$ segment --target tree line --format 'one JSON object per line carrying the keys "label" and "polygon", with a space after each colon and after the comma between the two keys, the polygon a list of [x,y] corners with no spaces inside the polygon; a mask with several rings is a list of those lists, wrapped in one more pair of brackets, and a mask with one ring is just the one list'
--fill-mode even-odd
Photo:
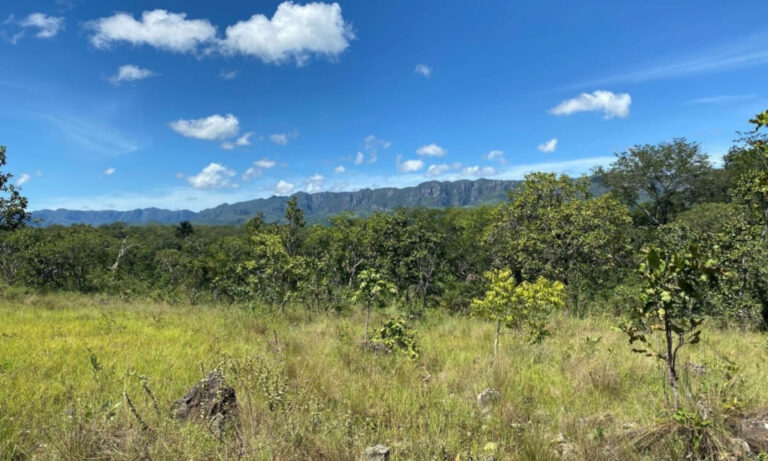
{"label": "tree line", "polygon": [[[561,287],[564,307],[575,316],[599,310],[626,314],[646,296],[642,267],[650,248],[664,255],[693,247],[723,270],[716,283],[703,287],[702,308],[706,315],[747,328],[765,328],[768,312],[768,166],[765,127],[768,123],[768,111],[757,115],[716,169],[698,143],[681,138],[653,145],[637,145],[617,154],[614,162],[580,178],[542,172],[529,174],[501,205],[470,208],[404,209],[362,217],[345,212],[332,218],[328,225],[307,225],[294,197],[288,202],[282,222],[268,223],[258,215],[242,226],[158,226],[133,227],[118,223],[94,227],[84,225],[28,227],[27,201],[11,182],[11,175],[0,170],[0,287],[109,293],[129,298],[147,296],[171,302],[219,302],[280,308],[293,303],[314,310],[343,310],[361,302],[369,307],[393,302],[413,316],[437,307],[459,315],[493,308],[479,301],[488,292],[508,284],[523,286],[535,299],[538,287]],[[0,169],[6,165],[6,148],[0,148]],[[382,287],[375,296],[360,290],[365,287]]]}

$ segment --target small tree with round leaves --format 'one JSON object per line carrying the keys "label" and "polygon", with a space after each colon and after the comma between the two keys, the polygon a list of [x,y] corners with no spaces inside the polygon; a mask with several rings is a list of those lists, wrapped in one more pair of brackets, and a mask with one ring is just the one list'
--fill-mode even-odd
{"label": "small tree with round leaves", "polygon": [[561,282],[548,280],[542,277],[533,282],[524,282],[518,285],[510,269],[486,271],[484,277],[488,286],[483,298],[473,300],[471,306],[474,315],[496,322],[496,328],[494,340],[494,359],[498,353],[499,338],[501,334],[502,326],[515,330],[526,329],[531,336],[532,342],[538,342],[548,335],[547,324],[550,314],[556,309],[564,307],[565,303],[565,287]]}
{"label": "small tree with round leaves", "polygon": [[357,288],[352,298],[353,302],[364,304],[366,309],[365,332],[365,341],[369,340],[369,329],[371,309],[373,305],[382,305],[388,296],[397,294],[397,287],[392,283],[384,279],[380,273],[372,269],[367,269],[360,272],[357,276]]}
{"label": "small tree with round leaves", "polygon": [[[696,246],[692,245],[682,251],[669,252],[653,248],[646,250],[647,255],[646,260],[640,267],[640,273],[646,284],[644,292],[644,303],[638,306],[632,313],[632,319],[620,328],[629,336],[629,342],[635,352],[663,360],[666,365],[669,384],[672,390],[675,410],[679,407],[678,377],[676,364],[679,351],[686,345],[696,344],[700,341],[701,325],[704,320],[704,305],[702,298],[705,286],[714,282],[720,272],[714,261],[703,257]],[[652,340],[655,333],[660,333],[663,337],[661,350],[655,347]]]}

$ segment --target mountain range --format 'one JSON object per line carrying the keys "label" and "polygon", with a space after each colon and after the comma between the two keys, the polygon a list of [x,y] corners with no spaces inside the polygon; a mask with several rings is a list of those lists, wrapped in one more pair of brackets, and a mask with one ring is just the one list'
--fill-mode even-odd
{"label": "mountain range", "polygon": [[[386,212],[401,207],[425,207],[430,208],[465,207],[498,203],[506,199],[507,191],[518,186],[522,181],[478,179],[477,180],[439,181],[426,182],[413,187],[365,189],[352,192],[327,192],[311,193],[299,192],[295,194],[299,207],[303,209],[307,223],[326,222],[328,218],[347,210],[361,216],[369,215],[377,211]],[[184,221],[205,225],[240,225],[261,212],[266,222],[276,222],[282,218],[289,196],[273,196],[230,204],[224,204],[197,212],[186,210],[170,210],[154,208],[138,209],[129,211],[46,209],[32,212],[32,220],[37,226],[84,224],[95,226],[119,222],[131,225],[164,224],[174,224]]]}

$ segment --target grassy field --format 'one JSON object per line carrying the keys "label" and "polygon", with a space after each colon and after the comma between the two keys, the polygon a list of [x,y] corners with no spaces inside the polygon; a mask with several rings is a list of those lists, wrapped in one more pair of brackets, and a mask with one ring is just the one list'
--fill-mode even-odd
{"label": "grassy field", "polygon": [[[339,316],[307,313],[295,308],[284,313],[254,312],[225,306],[174,306],[146,303],[125,303],[105,297],[24,294],[0,301],[0,452],[3,459],[255,459],[358,460],[366,447],[380,443],[391,447],[393,460],[546,459],[682,459],[687,442],[679,437],[666,437],[639,449],[637,440],[672,421],[664,396],[662,370],[654,360],[631,353],[622,334],[612,329],[619,318],[572,319],[562,315],[552,321],[552,335],[539,345],[527,345],[525,338],[510,334],[501,338],[500,356],[492,363],[493,325],[474,319],[428,312],[425,319],[414,321],[422,353],[417,361],[402,354],[375,354],[360,347],[364,319],[358,312]],[[701,344],[689,348],[682,358],[697,365],[683,367],[686,408],[703,408],[713,422],[724,409],[755,409],[768,404],[767,340],[763,334],[708,329]],[[219,367],[235,390],[240,404],[239,428],[220,435],[203,424],[179,422],[170,416],[172,404],[208,371]],[[498,404],[485,411],[477,408],[476,395],[485,388],[497,388],[503,396]],[[387,317],[388,312],[378,312],[373,325]],[[135,415],[127,404],[126,395],[133,401]]]}

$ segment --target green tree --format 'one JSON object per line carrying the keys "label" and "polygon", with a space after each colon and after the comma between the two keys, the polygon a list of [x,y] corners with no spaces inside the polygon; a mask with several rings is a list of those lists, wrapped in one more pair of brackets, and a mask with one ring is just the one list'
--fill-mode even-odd
{"label": "green tree", "polygon": [[[13,176],[11,173],[4,173],[0,170],[0,231],[7,230],[14,230],[25,225],[30,217],[26,210],[28,205],[28,200],[20,194],[20,189],[9,182]],[[7,162],[6,151],[6,146],[0,146],[0,168],[5,166]]]}
{"label": "green tree", "polygon": [[[703,287],[712,283],[719,272],[714,261],[706,258],[693,245],[682,251],[668,252],[653,248],[647,250],[646,262],[641,265],[640,272],[645,282],[644,296],[646,300],[632,312],[632,319],[621,328],[628,335],[630,345],[640,343],[631,350],[665,361],[669,385],[673,392],[674,408],[679,408],[679,401],[677,359],[680,349],[686,345],[699,343],[701,333],[701,325],[704,319]],[[656,348],[652,339],[655,332],[659,332],[663,337],[661,351]]]}
{"label": "green tree", "polygon": [[663,142],[656,145],[637,145],[624,152],[616,154],[617,158],[608,168],[599,167],[594,172],[606,186],[623,202],[642,214],[646,222],[653,226],[659,226],[667,223],[675,213],[689,209],[693,204],[705,201],[709,195],[713,170],[706,154],[702,152],[701,147],[698,143],[688,141],[684,138],[677,138],[669,142]]}
{"label": "green tree", "polygon": [[734,182],[733,193],[736,199],[750,208],[763,226],[762,235],[764,241],[768,241],[768,136],[759,130],[768,125],[768,110],[755,116],[750,122],[755,128],[743,138],[743,145],[732,149],[725,157],[725,169],[731,173]]}
{"label": "green tree", "polygon": [[367,269],[360,272],[357,276],[358,285],[352,299],[355,303],[364,303],[366,310],[365,331],[364,338],[367,342],[369,338],[369,329],[371,308],[375,305],[379,306],[383,304],[387,297],[398,293],[395,285],[383,278],[380,273],[372,269]]}
{"label": "green tree", "polygon": [[507,269],[500,270],[496,269],[485,273],[484,278],[488,286],[482,298],[473,299],[471,306],[473,314],[485,319],[496,322],[496,327],[494,339],[494,359],[497,355],[502,325],[515,330],[523,328],[527,329],[533,342],[537,342],[543,339],[548,333],[546,328],[549,317],[553,310],[563,307],[565,302],[565,287],[561,282],[551,281],[541,277],[534,282],[525,282],[517,284],[511,270]]}
{"label": "green tree", "polygon": [[305,275],[305,266],[302,256],[290,256],[280,236],[270,233],[258,233],[250,236],[249,241],[249,253],[247,259],[238,267],[239,276],[244,279],[254,294],[261,297],[273,305],[278,305],[282,308],[290,298],[297,293],[297,284]]}
{"label": "green tree", "polygon": [[175,234],[177,238],[183,240],[190,236],[194,233],[194,228],[190,222],[185,220],[179,223],[175,230]]}
{"label": "green tree", "polygon": [[699,205],[678,216],[674,222],[660,228],[655,240],[660,248],[672,251],[692,245],[708,249],[711,258],[715,259],[725,271],[720,276],[716,285],[706,288],[706,294],[702,298],[705,304],[706,313],[723,322],[736,322],[743,328],[766,325],[768,318],[768,249],[761,239],[761,226],[750,219],[750,215],[745,206],[737,203],[708,203]]}
{"label": "green tree", "polygon": [[287,222],[285,241],[286,249],[290,255],[296,255],[300,246],[300,233],[306,224],[304,217],[304,213],[302,209],[298,207],[296,195],[290,198],[286,205],[284,216]]}
{"label": "green tree", "polygon": [[629,252],[630,218],[626,207],[610,196],[592,197],[589,180],[584,177],[577,179],[551,173],[533,173],[526,176],[522,185],[509,193],[510,202],[499,207],[486,234],[485,243],[496,267],[509,267],[518,282],[544,277],[564,283],[574,295],[579,292],[578,288],[588,282],[599,286],[617,277],[617,269],[625,266]]}

